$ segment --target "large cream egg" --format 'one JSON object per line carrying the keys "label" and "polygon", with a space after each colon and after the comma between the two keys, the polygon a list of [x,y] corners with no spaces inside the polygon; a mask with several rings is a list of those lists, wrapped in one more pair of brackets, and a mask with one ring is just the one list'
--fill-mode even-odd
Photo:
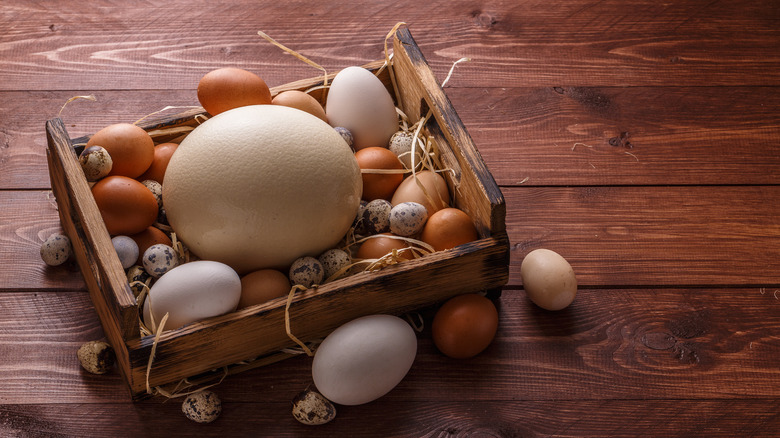
{"label": "large cream egg", "polygon": [[163,189],[167,218],[181,241],[200,258],[226,263],[242,274],[264,268],[285,268],[302,255],[316,256],[337,244],[349,229],[359,207],[362,189],[360,169],[350,148],[333,128],[315,116],[297,109],[276,105],[252,105],[229,110],[208,120],[194,130],[182,141],[168,164]]}
{"label": "large cream egg", "polygon": [[406,321],[391,315],[369,315],[347,322],[329,334],[315,352],[312,368],[312,374],[315,385],[322,395],[333,402],[344,405],[357,405],[367,403],[377,399],[391,391],[405,376],[411,367],[416,356],[417,342],[415,332]]}
{"label": "large cream egg", "polygon": [[543,309],[554,311],[560,310],[570,305],[576,297],[577,289],[577,282],[575,274],[569,262],[559,254],[551,250],[541,248],[532,251],[525,256],[521,264],[520,273],[524,288],[529,299]]}
{"label": "large cream egg", "polygon": [[398,129],[398,117],[392,97],[383,84],[375,75],[365,68],[353,66],[341,70],[334,78],[329,89],[326,104],[326,112],[329,123],[334,127],[345,127],[353,134],[355,150],[359,150],[368,147],[388,147],[390,138]]}
{"label": "large cream egg", "polygon": [[235,310],[241,295],[241,281],[237,273],[227,265],[212,261],[201,260],[183,264],[172,269],[160,277],[152,286],[145,301],[143,311],[144,323],[155,332],[167,312],[168,317],[163,328],[169,330],[177,328],[189,323],[210,317],[225,314]]}

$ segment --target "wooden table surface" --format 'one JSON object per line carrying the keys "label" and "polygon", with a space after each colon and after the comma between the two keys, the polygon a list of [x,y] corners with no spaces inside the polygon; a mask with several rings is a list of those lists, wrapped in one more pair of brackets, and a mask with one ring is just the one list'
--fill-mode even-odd
{"label": "wooden table surface", "polygon": [[[52,1],[8,0],[0,6],[0,436],[186,436],[549,436],[778,437],[780,430],[780,8],[776,0],[664,2],[631,0],[510,1],[282,2],[238,0],[229,2],[85,0]],[[340,406],[337,419],[325,426],[307,428],[290,416],[291,398],[309,384],[311,361],[304,356],[232,376],[214,389],[224,402],[222,417],[208,425],[195,424],[181,415],[181,399],[132,402],[117,371],[99,377],[82,371],[75,354],[81,343],[104,336],[79,271],[45,266],[38,253],[43,239],[61,230],[47,174],[44,125],[72,96],[93,94],[98,101],[77,100],[61,113],[72,137],[88,134],[114,122],[132,122],[167,105],[198,105],[195,90],[199,78],[214,67],[235,66],[255,71],[272,86],[318,75],[315,70],[256,36],[259,29],[333,71],[382,58],[384,37],[398,21],[406,22],[440,82],[459,57],[472,59],[458,65],[445,90],[502,190],[507,204],[506,223],[511,243],[510,280],[498,302],[501,323],[495,340],[484,353],[470,360],[450,360],[436,351],[427,328],[419,337],[418,357],[406,378],[388,395],[365,406]],[[536,307],[525,297],[519,272],[524,255],[536,248],[554,249],[570,261],[581,285],[575,303],[563,312],[547,312]]]}

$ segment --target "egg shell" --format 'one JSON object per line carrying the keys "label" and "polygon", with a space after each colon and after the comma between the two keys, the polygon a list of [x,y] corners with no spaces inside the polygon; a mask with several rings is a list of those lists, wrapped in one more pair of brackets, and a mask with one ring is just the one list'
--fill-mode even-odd
{"label": "egg shell", "polygon": [[110,235],[132,235],[141,232],[154,223],[158,215],[158,209],[157,200],[150,190],[141,183],[129,177],[113,175],[103,178],[94,185],[91,190],[100,213]]}
{"label": "egg shell", "polygon": [[154,159],[154,142],[147,132],[138,126],[127,123],[120,123],[107,126],[96,133],[88,140],[86,148],[93,146],[101,146],[108,152],[112,160],[112,167],[107,176],[118,175],[135,178],[144,173],[150,166]]}
{"label": "egg shell", "polygon": [[362,229],[364,233],[370,235],[388,232],[390,229],[390,214],[393,207],[389,201],[382,199],[376,199],[367,203],[362,214]]}
{"label": "egg shell", "polygon": [[543,309],[554,311],[560,310],[570,305],[576,297],[577,291],[577,281],[573,269],[567,260],[559,254],[551,250],[545,249],[535,249],[525,256],[521,265],[520,273],[524,288],[529,299]]}
{"label": "egg shell", "polygon": [[494,338],[498,327],[498,313],[494,304],[486,297],[476,294],[464,294],[452,298],[447,301],[437,310],[432,323],[432,337],[437,348],[445,355],[454,358],[463,359],[476,356],[488,347]]}
{"label": "egg shell", "polygon": [[198,423],[210,423],[216,420],[220,415],[222,411],[222,404],[220,398],[212,391],[206,390],[203,390],[187,395],[182,404],[182,411],[187,418]]}
{"label": "egg shell", "polygon": [[157,244],[163,244],[168,246],[172,246],[172,242],[170,238],[166,233],[155,227],[151,226],[139,233],[129,236],[135,241],[139,248],[139,256],[136,262],[139,266],[144,264],[142,258],[145,251],[151,246]]}
{"label": "egg shell", "polygon": [[264,269],[249,273],[241,278],[241,296],[237,308],[239,309],[266,302],[275,298],[286,296],[290,292],[291,286],[290,282],[287,276],[278,270],[270,269]]}
{"label": "egg shell", "polygon": [[449,190],[445,179],[439,174],[429,170],[417,172],[405,178],[397,188],[394,193],[391,202],[394,206],[404,202],[416,202],[425,206],[428,211],[429,217],[437,211],[450,205],[449,200]]}
{"label": "egg shell", "polygon": [[152,277],[159,278],[174,268],[179,265],[178,256],[173,248],[167,245],[161,244],[155,244],[146,249],[142,259],[144,268]]}
{"label": "egg shell", "polygon": [[471,218],[463,211],[453,207],[449,207],[438,211],[429,217],[420,236],[420,240],[432,246],[436,251],[440,251],[453,248],[456,246],[476,240],[479,238],[476,228]]}
{"label": "egg shell", "polygon": [[70,240],[66,235],[56,233],[49,236],[43,243],[40,249],[40,254],[43,261],[50,266],[58,266],[66,262],[72,254],[72,248]]}
{"label": "egg shell", "polygon": [[81,345],[77,352],[77,356],[82,367],[87,371],[93,374],[105,374],[111,370],[116,359],[115,351],[109,344],[103,341],[90,341]]}
{"label": "egg shell", "polygon": [[359,405],[373,401],[388,393],[402,381],[413,364],[417,349],[417,340],[414,330],[403,319],[389,315],[369,315],[347,322],[328,335],[316,351],[312,366],[312,377],[317,388],[322,395],[334,403],[345,405]]}
{"label": "egg shell", "polygon": [[400,236],[412,236],[420,232],[423,228],[428,218],[428,213],[426,208],[421,204],[414,202],[403,202],[391,208],[389,220],[389,226],[391,232]]}
{"label": "egg shell", "polygon": [[96,181],[108,175],[112,169],[113,161],[110,155],[106,149],[100,146],[90,146],[85,148],[79,156],[79,162],[83,170],[88,181]]}
{"label": "egg shell", "polygon": [[293,262],[290,268],[289,273],[290,282],[294,285],[301,285],[308,288],[316,284],[321,284],[324,279],[324,268],[320,262],[315,257],[306,256],[298,259]]}
{"label": "egg shell", "polygon": [[332,127],[308,113],[279,105],[253,105],[234,109],[213,117],[197,127],[183,140],[166,169],[163,199],[168,221],[182,241],[200,258],[227,263],[242,274],[265,268],[285,269],[296,259],[305,255],[314,256],[337,245],[353,223],[359,206],[362,184],[359,167],[351,150]]}
{"label": "egg shell", "polygon": [[326,122],[327,122],[327,116],[321,104],[312,96],[304,92],[296,90],[288,90],[280,93],[273,98],[272,104],[285,106],[298,109],[304,111],[317,117]]}
{"label": "egg shell", "polygon": [[271,92],[264,80],[252,72],[238,68],[228,67],[214,70],[203,76],[199,82],[197,89],[197,96],[200,103],[207,112],[214,116],[226,111],[243,106],[268,104],[272,102]]}
{"label": "egg shell", "polygon": [[329,89],[326,104],[326,113],[330,124],[335,127],[339,126],[347,128],[353,134],[355,151],[368,147],[387,147],[389,139],[398,128],[398,117],[392,97],[381,81],[372,73],[364,68],[353,66],[341,70],[334,78]]}
{"label": "egg shell", "polygon": [[330,401],[317,392],[308,389],[296,395],[293,401],[292,413],[295,419],[303,424],[315,426],[325,424],[333,420],[336,415],[336,408]]}
{"label": "egg shell", "polygon": [[165,314],[170,313],[163,329],[171,330],[202,319],[225,314],[235,310],[241,295],[241,283],[239,275],[227,265],[213,261],[200,260],[183,264],[174,268],[158,279],[152,286],[147,297],[151,304],[145,301],[143,312],[145,325],[153,329],[157,327],[151,325],[150,306],[154,314],[154,322],[159,323]]}
{"label": "egg shell", "polygon": [[[343,250],[336,248],[324,252],[317,258],[323,267],[324,271],[324,279],[327,280],[343,268],[351,264],[352,263],[352,259],[349,253]],[[348,273],[344,272],[338,277],[340,278]]]}
{"label": "egg shell", "polygon": [[354,156],[361,170],[363,186],[362,199],[369,201],[376,199],[390,199],[398,186],[400,185],[404,178],[403,173],[371,173],[371,170],[403,170],[403,165],[397,157],[385,147],[368,147],[357,151]]}
{"label": "egg shell", "polygon": [[[392,249],[401,250],[410,246],[405,240],[393,238],[391,233],[383,233],[370,237],[362,243],[358,249],[356,256],[360,259],[378,259],[392,252]],[[399,259],[410,260],[414,257],[410,251],[404,251],[399,255]]]}
{"label": "egg shell", "polygon": [[128,269],[135,264],[139,257],[139,248],[136,242],[131,237],[119,235],[112,238],[112,243],[119,259],[123,269]]}
{"label": "egg shell", "polygon": [[153,160],[149,168],[140,176],[137,179],[141,181],[146,180],[153,180],[163,184],[164,182],[164,174],[171,157],[179,145],[175,143],[162,143],[154,146],[154,151]]}

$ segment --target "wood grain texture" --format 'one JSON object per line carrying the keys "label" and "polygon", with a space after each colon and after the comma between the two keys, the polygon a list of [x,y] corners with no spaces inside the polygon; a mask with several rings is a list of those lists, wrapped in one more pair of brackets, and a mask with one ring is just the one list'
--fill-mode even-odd
{"label": "wood grain texture", "polygon": [[[552,436],[565,438],[661,436],[668,437],[704,436],[718,438],[748,437],[759,438],[773,438],[780,423],[777,418],[778,401],[769,399],[737,400],[729,401],[703,401],[681,400],[647,401],[626,400],[612,401],[578,401],[564,400],[548,402],[469,402],[449,400],[431,405],[420,401],[398,402],[339,408],[337,420],[315,428],[297,423],[290,414],[290,403],[223,403],[223,415],[213,423],[203,425],[190,422],[181,415],[179,402],[150,405],[105,404],[84,406],[24,405],[0,406],[0,433],[20,437],[57,436],[80,436],[117,438],[142,436],[155,437],[225,437],[227,428],[229,436],[261,436],[272,430],[275,437],[294,437],[314,435],[321,437],[365,436],[434,438],[497,437],[543,437]],[[160,416],[168,419],[166,431],[158,428]],[[89,416],[83,414],[85,408],[90,410]]]}
{"label": "wood grain texture", "polygon": [[[230,7],[219,4],[200,4],[195,8],[185,1],[132,3],[104,0],[96,7],[75,1],[61,2],[56,10],[37,5],[5,4],[0,11],[0,21],[7,30],[0,40],[0,90],[129,89],[175,89],[193,83],[212,68],[233,64],[259,72],[271,86],[310,76],[311,68],[279,53],[279,49],[260,39],[256,34],[259,29],[332,70],[380,59],[384,37],[397,22],[406,21],[419,40],[436,74],[445,75],[452,62],[462,57],[472,57],[472,63],[458,74],[458,86],[515,87],[519,86],[706,85],[776,85],[780,82],[777,26],[778,12],[771,0],[750,3],[691,1],[669,4],[614,0],[595,3],[588,0],[569,1],[554,8],[544,2],[498,1],[483,5],[470,2],[432,1],[421,10],[418,2],[393,2],[393,8],[381,3],[348,1],[337,5],[305,2],[294,8],[285,3],[238,3]],[[358,14],[361,20],[345,27],[345,18]],[[150,19],[150,8],[162,16],[177,19]]]}
{"label": "wood grain texture", "polygon": [[[498,301],[500,325],[496,339],[486,352],[470,360],[451,360],[440,354],[432,343],[430,325],[435,307],[422,312],[426,327],[418,336],[418,355],[409,374],[394,391],[367,407],[416,401],[433,404],[446,400],[480,401],[489,402],[577,400],[681,400],[778,399],[780,387],[766,383],[780,379],[775,359],[780,352],[780,304],[777,288],[695,289],[582,289],[572,307],[562,312],[547,312],[536,307],[519,291],[506,291]],[[15,312],[0,314],[0,346],[3,355],[24,352],[20,362],[0,368],[0,399],[5,404],[129,403],[128,395],[118,371],[98,377],[82,371],[74,354],[82,342],[103,337],[91,302],[85,292],[31,293],[0,293],[0,306]],[[236,403],[285,403],[311,383],[311,358],[301,356],[229,377],[214,389],[224,401]],[[141,405],[162,403],[163,397],[142,401]]]}

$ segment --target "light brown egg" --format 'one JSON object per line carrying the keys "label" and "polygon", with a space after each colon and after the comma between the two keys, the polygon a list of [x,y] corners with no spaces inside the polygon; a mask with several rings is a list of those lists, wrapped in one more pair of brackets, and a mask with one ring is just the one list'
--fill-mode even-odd
{"label": "light brown egg", "polygon": [[239,309],[266,302],[272,299],[289,295],[291,287],[288,277],[280,271],[272,269],[262,269],[249,273],[241,278],[241,296],[238,305]]}
{"label": "light brown egg", "polygon": [[131,178],[120,176],[108,176],[97,182],[92,188],[94,198],[108,231],[112,235],[133,235],[143,231],[154,223],[158,215],[158,209],[157,200],[150,190],[141,183]]}
{"label": "light brown egg", "polygon": [[[415,202],[424,205],[428,212],[429,217],[439,210],[449,206],[449,190],[445,179],[437,173],[426,170],[407,177],[397,188],[390,203],[394,206],[404,202]],[[425,191],[420,186],[421,184]]]}
{"label": "light brown egg", "polygon": [[153,160],[150,166],[143,175],[137,178],[140,181],[149,180],[153,180],[162,184],[163,182],[165,171],[170,160],[178,145],[175,143],[162,143],[155,146]]}
{"label": "light brown egg", "polygon": [[171,240],[166,233],[155,227],[151,226],[141,232],[130,236],[128,236],[135,241],[139,248],[139,256],[136,264],[141,265],[143,264],[143,255],[146,250],[153,245],[158,244],[164,244],[168,246],[172,245]]}
{"label": "light brown egg", "polygon": [[471,218],[463,211],[452,207],[448,207],[438,211],[429,218],[420,237],[421,240],[430,245],[437,251],[453,248],[458,245],[470,242],[478,239],[478,234]]}
{"label": "light brown egg", "polygon": [[280,93],[272,99],[272,104],[286,106],[298,109],[314,115],[327,123],[327,117],[325,111],[319,102],[309,94],[296,90],[288,90]]}
{"label": "light brown egg", "polygon": [[[398,186],[403,180],[403,173],[368,173],[362,172],[363,189],[362,199],[369,201],[377,199],[390,199]],[[382,170],[392,169],[393,170],[403,170],[403,165],[396,155],[386,148],[380,147],[368,147],[359,150],[355,153],[355,157],[361,170],[377,169]]]}
{"label": "light brown egg", "polygon": [[86,148],[93,146],[102,146],[109,154],[112,161],[112,167],[107,176],[118,175],[135,178],[144,173],[152,163],[154,158],[154,142],[147,132],[138,126],[127,123],[120,123],[107,126],[93,135],[87,143]]}
{"label": "light brown egg", "polygon": [[543,309],[554,311],[560,310],[570,305],[575,299],[577,292],[577,280],[574,272],[569,262],[556,252],[546,249],[535,249],[525,256],[522,262],[520,272],[524,288],[529,299]]}
{"label": "light brown egg", "polygon": [[199,82],[197,89],[198,100],[206,111],[211,115],[215,115],[231,109],[243,106],[263,104],[270,104],[272,100],[270,91],[265,81],[255,74],[239,68],[228,67],[214,70],[203,76]]}
{"label": "light brown egg", "polygon": [[[382,237],[385,236],[395,236],[390,233],[383,233],[371,238],[362,243],[357,252],[357,258],[364,259],[378,259],[392,252],[393,249],[401,250],[410,246],[406,241],[400,239],[396,239],[392,237]],[[409,251],[404,251],[399,258],[406,260],[410,260],[414,258],[413,254]]]}

